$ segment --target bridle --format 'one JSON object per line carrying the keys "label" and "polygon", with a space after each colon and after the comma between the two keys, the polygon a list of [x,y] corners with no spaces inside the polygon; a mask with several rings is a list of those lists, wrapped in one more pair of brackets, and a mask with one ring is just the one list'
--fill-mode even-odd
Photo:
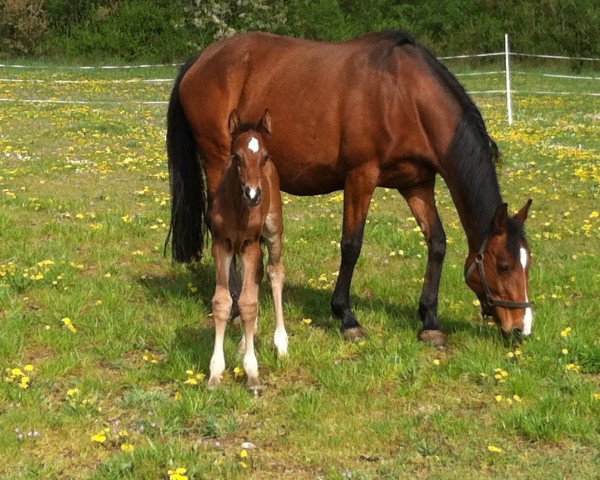
{"label": "bridle", "polygon": [[475,257],[474,261],[472,262],[465,275],[465,280],[468,284],[475,269],[478,269],[485,295],[485,305],[483,306],[492,307],[497,306],[507,308],[518,308],[523,309],[532,307],[533,302],[529,301],[524,302],[504,300],[498,298],[494,298],[486,278],[483,258],[484,260],[484,252],[487,242],[487,238],[483,243]]}

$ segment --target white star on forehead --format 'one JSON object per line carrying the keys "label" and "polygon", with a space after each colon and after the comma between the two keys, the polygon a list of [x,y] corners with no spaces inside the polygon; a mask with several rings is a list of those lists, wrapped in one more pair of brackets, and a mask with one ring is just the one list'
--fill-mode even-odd
{"label": "white star on forehead", "polygon": [[254,153],[256,153],[258,152],[260,147],[259,142],[255,137],[251,137],[251,138],[248,144],[248,149]]}

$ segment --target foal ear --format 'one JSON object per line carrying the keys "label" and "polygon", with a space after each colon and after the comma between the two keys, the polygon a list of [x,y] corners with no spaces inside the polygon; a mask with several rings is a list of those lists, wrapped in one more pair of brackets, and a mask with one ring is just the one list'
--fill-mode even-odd
{"label": "foal ear", "polygon": [[269,110],[265,108],[265,111],[259,122],[259,128],[262,132],[268,135],[271,133],[271,115]]}
{"label": "foal ear", "polygon": [[240,119],[238,112],[234,109],[231,113],[228,122],[229,132],[232,137],[239,127],[241,122]]}
{"label": "foal ear", "polygon": [[492,230],[494,234],[499,234],[506,231],[508,222],[508,203],[503,203],[497,207],[497,208],[492,221]]}
{"label": "foal ear", "polygon": [[525,220],[527,219],[528,213],[530,206],[532,203],[532,199],[528,199],[527,203],[525,204],[517,214],[515,214],[513,218],[517,220],[522,224],[524,224]]}

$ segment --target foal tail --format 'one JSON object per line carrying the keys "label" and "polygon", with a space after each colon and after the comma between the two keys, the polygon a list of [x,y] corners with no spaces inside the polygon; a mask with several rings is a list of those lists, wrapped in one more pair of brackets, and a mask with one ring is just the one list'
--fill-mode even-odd
{"label": "foal tail", "polygon": [[206,199],[205,176],[203,164],[198,157],[199,153],[191,127],[183,109],[179,95],[179,88],[183,77],[198,57],[190,60],[182,67],[173,87],[168,108],[166,141],[170,181],[171,205],[171,217],[170,228],[165,243],[165,255],[170,239],[173,259],[178,262],[189,262],[201,259],[206,233]]}

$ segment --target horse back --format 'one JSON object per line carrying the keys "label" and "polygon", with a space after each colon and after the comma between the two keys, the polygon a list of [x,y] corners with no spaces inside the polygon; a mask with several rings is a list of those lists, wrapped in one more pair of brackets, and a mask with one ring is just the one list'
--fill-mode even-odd
{"label": "horse back", "polygon": [[248,121],[258,121],[266,106],[271,112],[275,128],[269,142],[269,149],[285,191],[298,194],[314,194],[343,189],[346,172],[366,162],[376,164],[381,184],[388,184],[398,177],[411,182],[419,179],[406,177],[406,161],[425,160],[428,169],[435,170],[440,157],[447,148],[458,122],[459,106],[438,81],[417,46],[408,37],[397,42],[382,34],[369,35],[346,42],[334,43],[316,42],[261,33],[246,33],[212,44],[190,69],[181,82],[180,97],[209,170],[217,171],[227,151],[229,139],[226,124],[229,112],[235,107]]}

